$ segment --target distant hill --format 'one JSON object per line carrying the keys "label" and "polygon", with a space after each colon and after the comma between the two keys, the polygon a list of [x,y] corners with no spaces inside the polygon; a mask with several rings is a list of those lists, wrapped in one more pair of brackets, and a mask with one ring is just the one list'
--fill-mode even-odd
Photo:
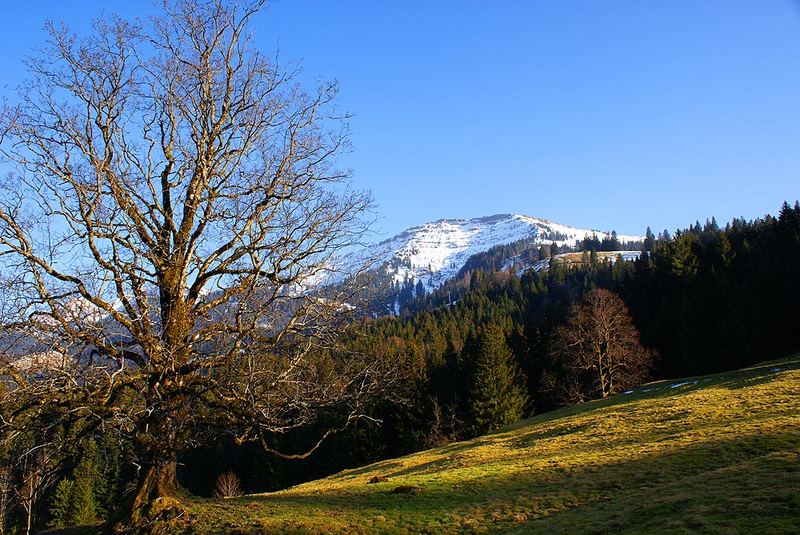
{"label": "distant hill", "polygon": [[582,241],[590,239],[612,241],[622,247],[627,243],[640,244],[644,237],[619,235],[611,231],[603,231],[573,227],[538,218],[517,214],[500,214],[470,219],[443,219],[410,228],[391,238],[339,258],[339,269],[345,272],[356,266],[371,265],[376,296],[386,305],[383,311],[398,314],[404,300],[437,290],[449,280],[469,269],[506,269],[512,265],[519,269],[531,267],[555,246],[559,251],[573,248]]}
{"label": "distant hill", "polygon": [[191,529],[193,533],[508,533],[687,533],[800,533],[800,360],[799,356],[730,373],[651,383],[623,395],[570,407],[538,416],[497,433],[344,472],[283,491],[220,501],[198,499],[190,503],[187,514],[174,522],[173,529]]}

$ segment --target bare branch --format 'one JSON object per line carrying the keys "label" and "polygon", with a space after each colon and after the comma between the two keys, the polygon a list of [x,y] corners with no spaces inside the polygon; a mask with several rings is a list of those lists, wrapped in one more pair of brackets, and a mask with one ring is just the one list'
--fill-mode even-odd
{"label": "bare branch", "polygon": [[349,148],[347,118],[335,109],[337,83],[322,84],[314,93],[299,88],[293,73],[253,50],[247,29],[263,1],[234,3],[217,0],[176,0],[165,3],[165,14],[144,25],[112,17],[97,20],[89,36],[78,36],[52,24],[44,51],[27,61],[32,79],[21,89],[19,105],[2,110],[0,154],[15,168],[0,187],[0,386],[0,425],[7,439],[32,422],[40,422],[45,436],[61,426],[77,426],[84,432],[110,427],[133,444],[138,464],[146,468],[136,500],[146,500],[170,486],[154,471],[173,465],[179,451],[221,432],[233,432],[241,440],[260,440],[272,452],[269,437],[328,421],[320,440],[365,415],[367,402],[393,381],[390,370],[374,357],[344,351],[339,335],[356,312],[358,289],[345,285],[315,295],[311,290],[324,280],[337,253],[357,242],[368,227],[369,194],[348,190],[349,174],[336,168],[336,157]]}

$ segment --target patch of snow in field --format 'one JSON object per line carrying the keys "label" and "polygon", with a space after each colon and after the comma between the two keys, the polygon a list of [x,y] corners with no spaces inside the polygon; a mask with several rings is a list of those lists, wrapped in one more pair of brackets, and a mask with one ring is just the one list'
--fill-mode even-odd
{"label": "patch of snow in field", "polygon": [[672,389],[677,388],[688,385],[693,385],[699,383],[697,382],[699,381],[696,380],[692,381],[688,381],[679,383],[675,383],[667,386]]}

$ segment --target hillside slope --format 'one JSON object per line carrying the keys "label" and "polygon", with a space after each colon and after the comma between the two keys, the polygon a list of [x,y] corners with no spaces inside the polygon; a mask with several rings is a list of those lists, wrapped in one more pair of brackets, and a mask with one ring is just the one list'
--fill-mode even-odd
{"label": "hillside slope", "polygon": [[[345,472],[283,491],[222,501],[194,500],[180,522],[190,523],[194,533],[462,533],[534,533],[631,533],[700,531],[707,533],[800,533],[800,355],[786,359],[731,373],[645,385],[630,393],[538,416],[498,433]],[[372,477],[386,477],[387,481],[369,484]],[[401,486],[410,487],[408,493],[391,492]]]}

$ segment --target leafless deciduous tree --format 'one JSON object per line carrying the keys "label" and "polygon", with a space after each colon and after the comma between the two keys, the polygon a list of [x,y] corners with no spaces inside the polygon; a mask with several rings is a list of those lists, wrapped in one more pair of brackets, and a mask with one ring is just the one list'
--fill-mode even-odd
{"label": "leafless deciduous tree", "polygon": [[20,470],[20,478],[19,485],[15,487],[16,501],[24,513],[24,534],[28,535],[32,533],[36,510],[39,505],[41,496],[52,482],[53,476],[49,466],[52,453],[47,447],[39,447],[28,452],[19,460]]}
{"label": "leafless deciduous tree", "polygon": [[0,535],[5,535],[6,520],[11,506],[12,484],[12,476],[10,466],[4,465],[0,467]]}
{"label": "leafless deciduous tree", "polygon": [[572,403],[619,393],[646,380],[652,368],[654,353],[641,345],[638,331],[634,325],[625,304],[619,296],[605,289],[590,291],[583,302],[574,304],[570,309],[566,323],[555,329],[550,353],[556,369],[545,376],[545,387],[561,399]]}
{"label": "leafless deciduous tree", "polygon": [[91,433],[110,428],[130,441],[140,470],[138,488],[128,507],[131,511],[160,496],[174,494],[176,455],[211,432],[230,431],[241,441],[257,440],[273,451],[274,436],[324,420],[330,423],[319,440],[361,416],[366,399],[381,392],[388,377],[379,359],[340,351],[337,337],[352,310],[349,287],[315,298],[305,290],[329,276],[332,257],[361,238],[370,204],[368,195],[348,189],[348,173],[336,170],[335,159],[347,146],[347,122],[334,106],[337,84],[323,84],[313,93],[299,88],[294,74],[254,50],[248,28],[263,0],[234,3],[221,0],[166,1],[163,14],[142,25],[115,18],[97,20],[89,37],[78,37],[52,24],[44,50],[28,61],[32,79],[20,89],[18,104],[3,109],[1,151],[7,165],[14,167],[0,189],[0,311],[3,323],[0,369],[3,438],[8,440],[36,424],[50,443],[56,445],[65,427]]}
{"label": "leafless deciduous tree", "polygon": [[217,479],[213,495],[217,498],[228,498],[241,496],[243,493],[241,487],[241,482],[238,476],[231,471],[227,471],[219,475]]}

